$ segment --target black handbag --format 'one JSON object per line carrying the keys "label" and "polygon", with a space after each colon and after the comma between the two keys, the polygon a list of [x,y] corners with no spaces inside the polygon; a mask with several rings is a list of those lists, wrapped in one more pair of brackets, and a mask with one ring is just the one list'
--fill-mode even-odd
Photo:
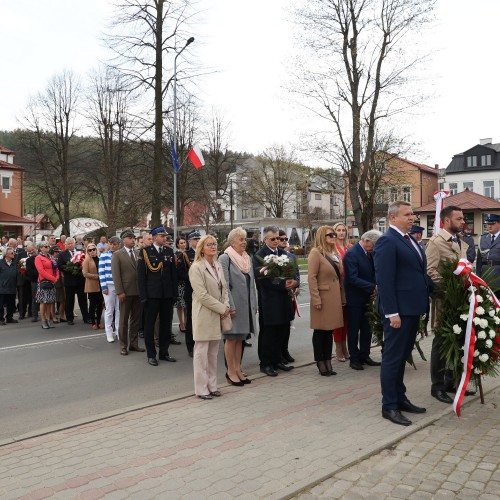
{"label": "black handbag", "polygon": [[51,281],[47,280],[41,280],[39,284],[41,290],[50,290],[54,288],[55,286]]}

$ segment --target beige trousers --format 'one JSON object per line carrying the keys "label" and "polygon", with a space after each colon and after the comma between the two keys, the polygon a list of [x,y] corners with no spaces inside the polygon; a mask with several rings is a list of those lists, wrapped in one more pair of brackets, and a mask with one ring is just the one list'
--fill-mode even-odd
{"label": "beige trousers", "polygon": [[199,341],[197,340],[194,345],[193,356],[194,380],[195,394],[198,396],[203,395],[207,395],[213,392],[217,391],[217,359],[220,341],[221,340],[203,341]]}

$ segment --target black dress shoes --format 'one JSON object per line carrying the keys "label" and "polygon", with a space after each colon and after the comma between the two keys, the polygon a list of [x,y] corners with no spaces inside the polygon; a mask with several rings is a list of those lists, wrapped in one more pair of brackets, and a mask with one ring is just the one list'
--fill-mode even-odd
{"label": "black dress shoes", "polygon": [[145,349],[141,347],[130,346],[129,349],[129,351],[141,352],[145,352]]}
{"label": "black dress shoes", "polygon": [[398,405],[398,410],[401,411],[418,414],[424,413],[426,412],[426,408],[420,407],[418,407],[412,404],[409,400],[401,401]]}
{"label": "black dress shoes", "polygon": [[355,370],[364,370],[363,366],[358,362],[350,362],[350,367]]}
{"label": "black dress shoes", "polygon": [[73,320],[69,320],[68,319],[67,324],[71,326],[74,325],[74,321]]}
{"label": "black dress shoes", "polygon": [[174,358],[168,355],[164,356],[159,356],[159,360],[170,362],[174,362],[178,361]]}
{"label": "black dress shoes", "polygon": [[389,420],[394,423],[400,425],[407,426],[411,425],[412,422],[402,415],[399,410],[390,410],[383,408],[382,409],[382,417]]}
{"label": "black dress shoes", "polygon": [[19,321],[12,318],[11,319],[7,319],[6,322],[7,324],[11,323],[9,324],[17,324],[18,322]]}
{"label": "black dress shoes", "polygon": [[431,391],[431,395],[439,401],[444,403],[451,404],[453,403],[453,399],[443,390],[438,390],[436,391]]}
{"label": "black dress shoes", "polygon": [[252,347],[252,343],[251,343],[246,340],[244,340],[243,343],[244,346],[247,347]]}
{"label": "black dress shoes", "polygon": [[262,366],[260,369],[260,371],[268,376],[275,377],[279,374],[278,373],[273,367],[269,366]]}
{"label": "black dress shoes", "polygon": [[369,357],[367,359],[362,361],[361,364],[369,366],[381,366],[381,362],[374,361],[374,360]]}
{"label": "black dress shoes", "polygon": [[[465,392],[465,396],[474,396],[476,393],[476,391],[470,390],[466,390]],[[454,395],[455,395],[456,391],[456,389],[448,389],[450,390],[446,390],[446,392],[451,393]]]}
{"label": "black dress shoes", "polygon": [[148,364],[150,364],[152,366],[158,366],[158,360],[157,362],[156,358],[148,358]]}
{"label": "black dress shoes", "polygon": [[287,351],[282,354],[282,357],[286,362],[291,363],[295,362],[295,359],[290,355],[291,354]]}
{"label": "black dress shoes", "polygon": [[288,366],[282,363],[278,363],[276,366],[277,369],[284,371],[290,371],[294,369],[294,366]]}
{"label": "black dress shoes", "polygon": [[179,341],[175,338],[171,338],[169,343],[171,344],[169,345],[181,345],[181,342]]}

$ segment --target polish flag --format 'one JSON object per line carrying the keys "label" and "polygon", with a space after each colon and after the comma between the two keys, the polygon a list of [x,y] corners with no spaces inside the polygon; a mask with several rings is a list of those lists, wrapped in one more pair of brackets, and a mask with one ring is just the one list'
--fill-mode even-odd
{"label": "polish flag", "polygon": [[188,156],[191,162],[196,169],[198,169],[204,166],[205,162],[201,150],[198,145],[194,145],[192,149],[189,151]]}

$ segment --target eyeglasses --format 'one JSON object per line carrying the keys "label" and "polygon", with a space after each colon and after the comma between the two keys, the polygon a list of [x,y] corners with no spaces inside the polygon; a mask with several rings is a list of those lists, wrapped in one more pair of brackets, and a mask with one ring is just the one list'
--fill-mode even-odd
{"label": "eyeglasses", "polygon": [[270,242],[271,241],[279,240],[279,237],[271,237],[267,238]]}
{"label": "eyeglasses", "polygon": [[90,252],[97,251],[97,249],[95,248],[88,248],[87,250]]}
{"label": "eyeglasses", "polygon": [[326,236],[324,237],[329,237],[334,238],[336,237],[335,233],[328,233],[324,235]]}
{"label": "eyeglasses", "polygon": [[204,246],[211,248],[217,248],[217,243],[208,243]]}
{"label": "eyeglasses", "polygon": [[279,239],[281,242],[288,241],[288,238],[286,237],[280,237]]}

